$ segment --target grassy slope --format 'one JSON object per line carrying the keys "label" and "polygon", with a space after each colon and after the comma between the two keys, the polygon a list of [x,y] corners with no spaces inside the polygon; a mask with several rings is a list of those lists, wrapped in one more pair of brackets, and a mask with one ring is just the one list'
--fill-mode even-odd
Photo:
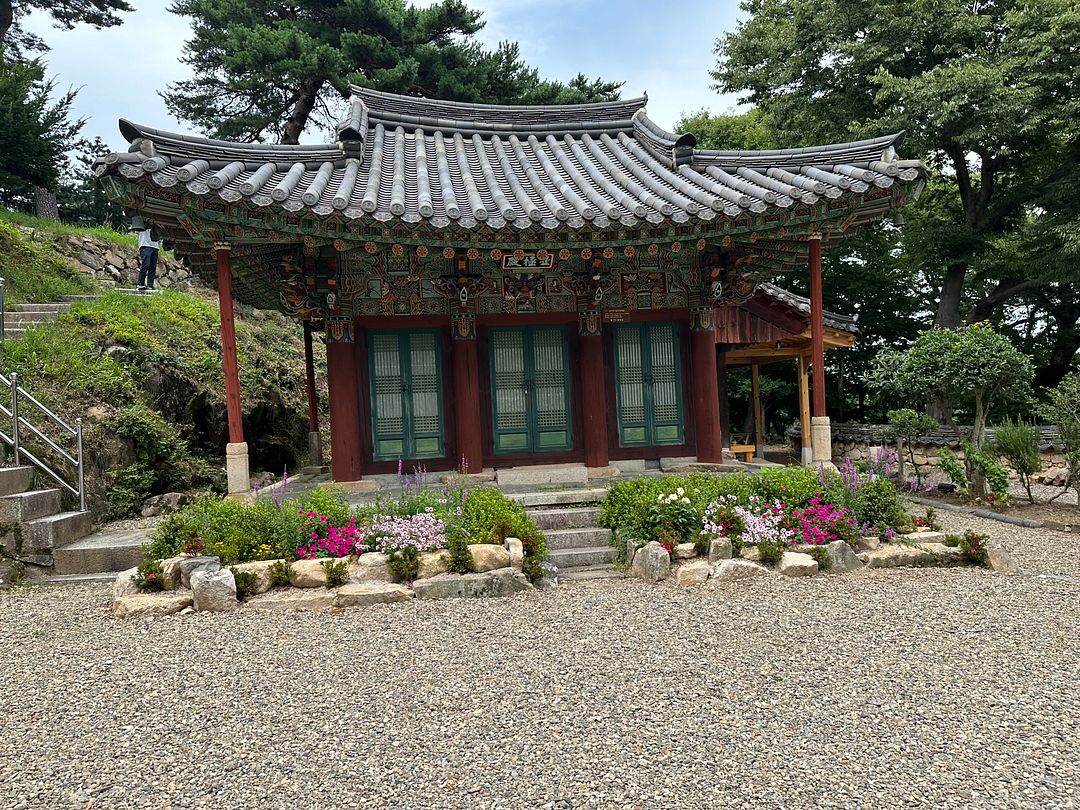
{"label": "grassy slope", "polygon": [[[23,338],[5,343],[3,370],[18,372],[23,385],[65,418],[88,417],[87,450],[103,463],[93,484],[98,509],[114,517],[133,510],[144,497],[157,491],[220,486],[225,407],[216,298],[213,292],[191,294],[168,291],[150,297],[108,293],[97,300],[77,303],[58,323],[28,331]],[[302,337],[299,328],[280,315],[240,308],[237,336],[245,420],[255,459],[281,459],[304,446],[306,427]],[[17,231],[0,221],[0,272],[23,300],[56,300],[62,294],[88,292],[89,284],[72,271],[51,245],[32,245]],[[38,220],[23,223],[38,228]],[[97,228],[96,236],[110,233]]]}

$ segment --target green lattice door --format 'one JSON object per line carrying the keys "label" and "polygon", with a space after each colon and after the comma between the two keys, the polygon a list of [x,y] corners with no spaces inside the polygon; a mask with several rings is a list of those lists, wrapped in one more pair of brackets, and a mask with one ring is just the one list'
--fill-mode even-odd
{"label": "green lattice door", "polygon": [[412,459],[444,456],[443,435],[441,367],[438,334],[430,331],[372,331],[369,346],[372,416],[373,457],[378,460]]}
{"label": "green lattice door", "polygon": [[619,324],[614,326],[614,343],[616,367],[616,394],[620,443],[622,447],[683,444],[684,438],[678,329],[671,323],[645,323],[641,324]]}
{"label": "green lattice door", "polygon": [[524,329],[493,329],[490,333],[489,367],[491,375],[494,445],[495,453],[536,452],[570,449],[572,443],[566,335],[562,328],[537,327]]}

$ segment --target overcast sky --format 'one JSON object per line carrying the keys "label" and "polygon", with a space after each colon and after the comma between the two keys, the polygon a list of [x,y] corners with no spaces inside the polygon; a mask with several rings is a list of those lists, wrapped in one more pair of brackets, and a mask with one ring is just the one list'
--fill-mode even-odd
{"label": "overcast sky", "polygon": [[[717,113],[736,107],[737,99],[713,91],[709,71],[715,64],[713,49],[716,38],[736,25],[738,0],[682,0],[669,9],[652,0],[472,0],[467,4],[484,11],[487,24],[479,36],[491,47],[501,40],[518,40],[525,63],[537,67],[544,78],[567,80],[580,71],[591,77],[625,81],[623,97],[634,97],[648,91],[650,117],[670,129],[681,114],[706,107]],[[87,118],[84,136],[100,136],[113,147],[127,147],[117,130],[117,119],[124,117],[142,124],[178,131],[192,131],[169,114],[157,93],[171,82],[190,75],[178,59],[190,30],[188,20],[166,12],[169,0],[133,0],[137,10],[125,16],[122,27],[98,31],[83,25],[70,32],[53,29],[45,15],[34,13],[27,27],[44,37],[51,49],[46,58],[59,88],[81,87],[74,112]],[[319,133],[309,133],[304,141],[323,140]]]}

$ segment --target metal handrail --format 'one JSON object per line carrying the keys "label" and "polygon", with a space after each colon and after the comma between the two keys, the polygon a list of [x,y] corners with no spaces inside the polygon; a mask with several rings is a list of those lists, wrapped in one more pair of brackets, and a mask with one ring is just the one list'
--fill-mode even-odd
{"label": "metal handrail", "polygon": [[[7,376],[0,373],[0,383],[10,390],[10,405],[0,404],[0,415],[11,419],[11,435],[0,429],[0,440],[12,448],[16,465],[21,464],[24,458],[59,484],[79,500],[79,511],[86,511],[82,426],[82,418],[76,419],[73,427],[18,384],[18,376],[15,372]],[[75,439],[75,451],[73,455],[62,447],[44,432],[20,414],[20,406],[23,402],[36,406],[47,419]],[[51,450],[75,468],[75,483],[67,480],[44,460],[22,445],[22,431],[28,431],[31,436],[41,441]],[[0,335],[3,329],[2,279],[0,279]]]}
{"label": "metal handrail", "polygon": [[6,321],[5,288],[5,280],[0,276],[0,344],[5,340],[6,332]]}

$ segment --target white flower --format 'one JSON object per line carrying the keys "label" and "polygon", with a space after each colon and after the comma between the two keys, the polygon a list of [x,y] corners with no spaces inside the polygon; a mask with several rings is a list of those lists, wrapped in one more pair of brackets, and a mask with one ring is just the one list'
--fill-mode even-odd
{"label": "white flower", "polygon": [[686,504],[690,504],[690,500],[686,497],[682,497],[680,500],[681,503]]}
{"label": "white flower", "polygon": [[684,488],[680,487],[679,486],[676,490],[676,494],[679,496],[684,496],[685,492]]}
{"label": "white flower", "polygon": [[663,494],[659,494],[657,500],[658,503],[662,503],[664,500],[664,496]]}

